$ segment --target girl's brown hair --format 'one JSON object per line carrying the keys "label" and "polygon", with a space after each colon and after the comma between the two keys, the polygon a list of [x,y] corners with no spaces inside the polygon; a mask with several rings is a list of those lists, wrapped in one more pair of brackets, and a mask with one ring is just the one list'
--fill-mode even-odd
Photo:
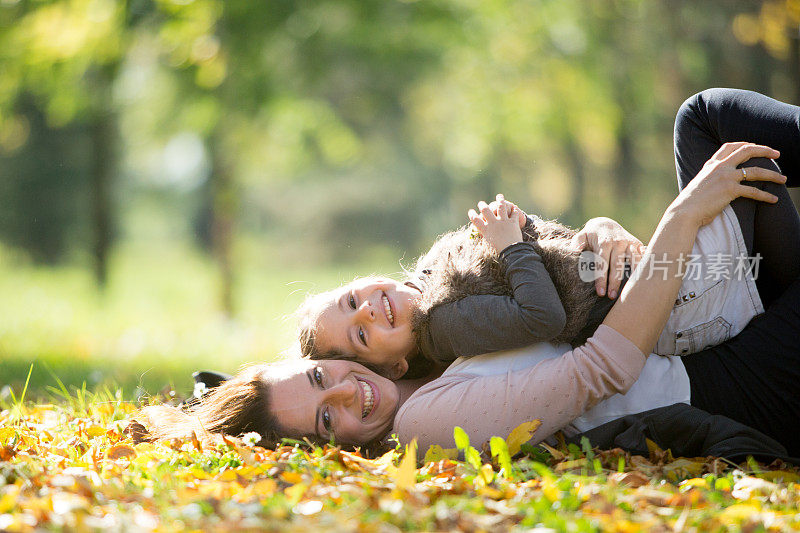
{"label": "girl's brown hair", "polygon": [[261,437],[260,446],[271,447],[278,443],[283,432],[271,408],[269,398],[269,385],[263,377],[268,365],[255,365],[244,369],[234,377],[213,389],[197,403],[184,408],[163,405],[146,407],[140,410],[135,418],[146,430],[146,440],[166,440],[174,438],[187,438],[193,434],[202,435],[212,433],[219,433],[235,436],[250,432],[257,432]]}

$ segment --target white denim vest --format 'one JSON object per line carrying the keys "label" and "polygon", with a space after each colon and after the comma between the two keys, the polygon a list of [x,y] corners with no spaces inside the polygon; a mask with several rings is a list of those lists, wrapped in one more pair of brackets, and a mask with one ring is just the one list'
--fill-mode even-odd
{"label": "white denim vest", "polygon": [[711,223],[699,229],[691,254],[697,258],[691,267],[686,266],[687,272],[669,319],[657,342],[654,352],[661,355],[686,355],[720,343],[740,333],[753,317],[765,311],[756,287],[752,272],[738,259],[747,257],[747,252],[738,220],[731,207],[727,206]]}
{"label": "white denim vest", "polygon": [[[672,353],[685,355],[722,342],[739,333],[752,318],[764,310],[752,276],[748,274],[739,279],[734,276],[717,280],[712,278],[685,279],[668,322],[658,341],[656,352],[648,356],[641,374],[626,394],[615,394],[599,403],[562,429],[568,436],[588,430],[623,416],[678,403],[690,403],[690,385],[688,375],[680,358]],[[557,357],[571,349],[567,344],[557,345],[544,342],[521,349],[456,359],[446,370],[445,374],[454,373],[480,375],[498,375],[533,366],[544,360]],[[745,257],[747,253],[739,223],[732,209],[728,206],[709,224],[700,228],[692,251],[705,266],[711,263],[714,254],[730,254],[734,257]]]}

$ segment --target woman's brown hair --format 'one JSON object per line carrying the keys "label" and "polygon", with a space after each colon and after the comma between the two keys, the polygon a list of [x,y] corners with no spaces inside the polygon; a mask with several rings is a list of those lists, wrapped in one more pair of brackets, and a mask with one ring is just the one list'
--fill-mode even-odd
{"label": "woman's brown hair", "polygon": [[235,376],[214,388],[199,401],[187,407],[181,408],[163,405],[146,407],[140,410],[135,418],[147,431],[146,440],[167,440],[173,438],[186,438],[194,434],[220,433],[233,436],[238,436],[250,432],[257,432],[261,437],[260,446],[271,447],[278,443],[283,432],[270,406],[269,395],[270,388],[263,375],[266,370],[267,365],[255,365],[244,369]]}

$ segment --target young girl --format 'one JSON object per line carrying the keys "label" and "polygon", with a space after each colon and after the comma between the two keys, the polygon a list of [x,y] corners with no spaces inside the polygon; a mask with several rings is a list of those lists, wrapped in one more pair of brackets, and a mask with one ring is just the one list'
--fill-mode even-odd
{"label": "young girl", "polygon": [[[417,262],[408,282],[379,278],[362,278],[340,288],[309,298],[300,309],[300,343],[302,355],[317,359],[344,358],[356,360],[393,379],[422,375],[437,364],[445,366],[457,358],[526,346],[541,341],[581,345],[592,335],[614,302],[596,295],[593,282],[580,279],[581,250],[574,241],[575,231],[558,223],[527,216],[500,196],[493,209],[482,201],[469,215],[472,225],[444,235]],[[708,277],[712,257],[725,255],[732,259],[748,257],[737,221],[730,207],[700,231],[692,256],[702,275],[699,279],[684,278],[683,290],[654,352],[664,355],[686,355],[723,341],[739,332],[754,315],[764,312],[750,271],[734,272],[735,264],[717,265],[714,276]]]}

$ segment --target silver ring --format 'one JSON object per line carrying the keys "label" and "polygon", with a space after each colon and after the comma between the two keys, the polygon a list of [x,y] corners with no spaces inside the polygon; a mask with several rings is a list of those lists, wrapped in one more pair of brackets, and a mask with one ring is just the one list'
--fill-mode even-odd
{"label": "silver ring", "polygon": [[743,177],[743,180],[747,180],[747,173],[745,168],[744,167],[742,168],[741,169]]}

